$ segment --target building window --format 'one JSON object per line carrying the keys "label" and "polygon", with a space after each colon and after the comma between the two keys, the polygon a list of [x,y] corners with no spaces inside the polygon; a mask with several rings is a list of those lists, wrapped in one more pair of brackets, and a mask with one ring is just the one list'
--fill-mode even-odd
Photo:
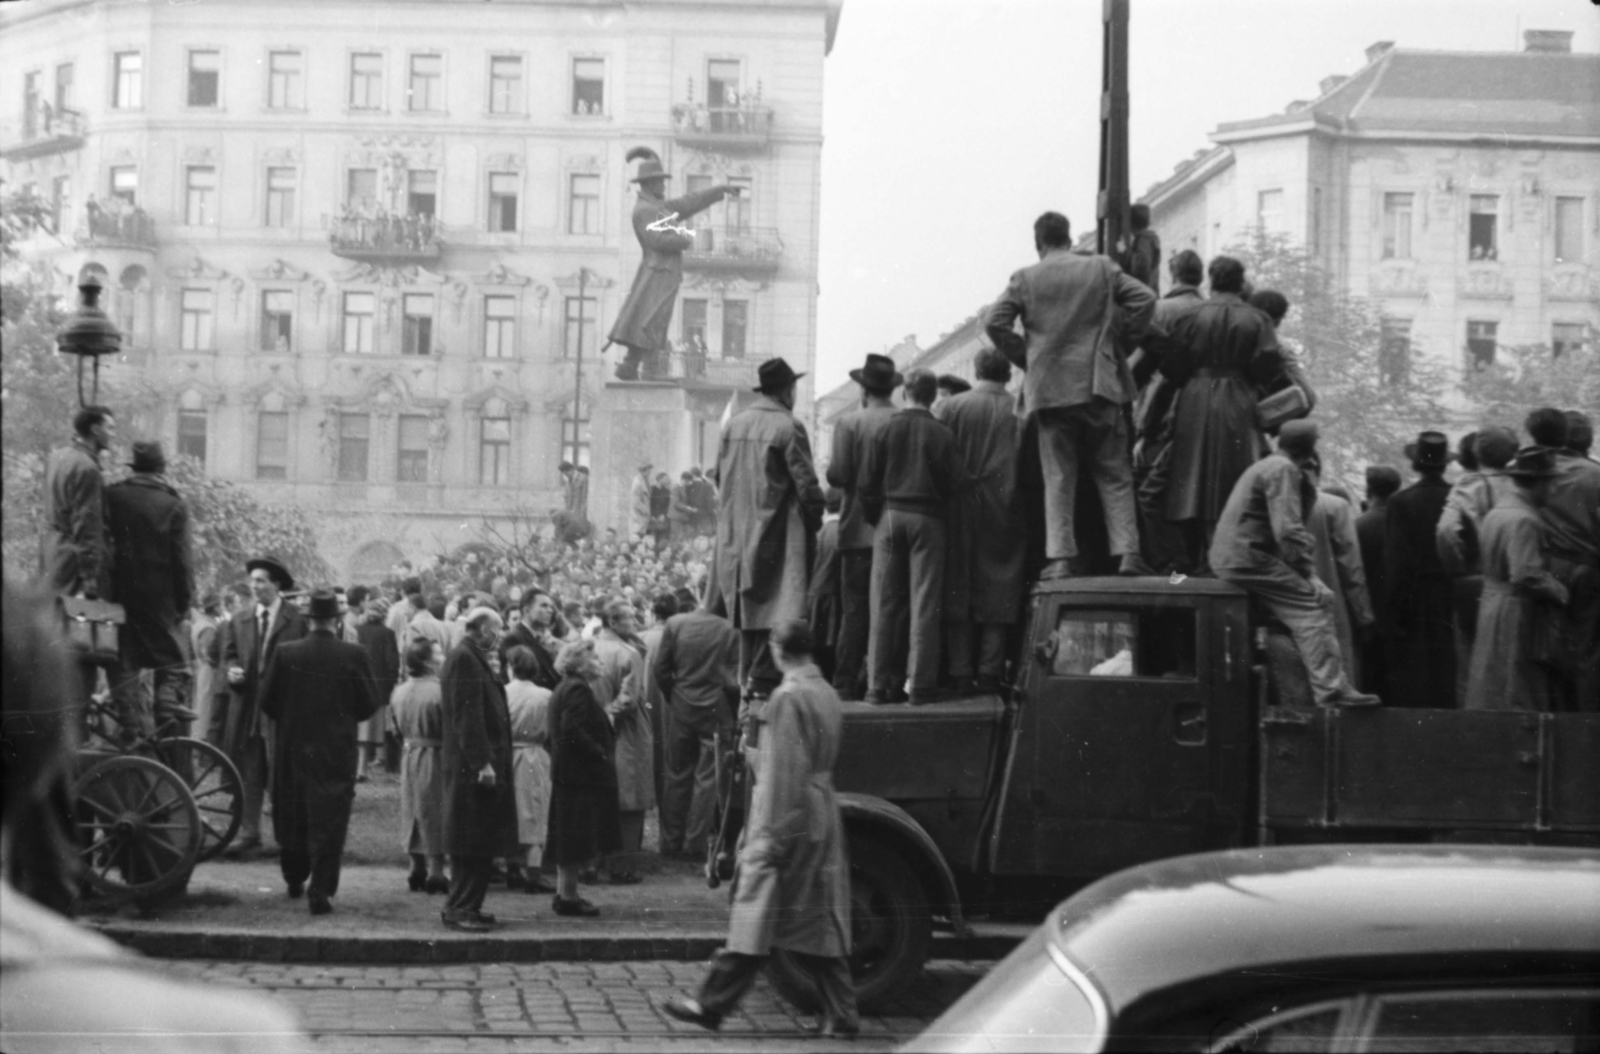
{"label": "building window", "polygon": [[137,168],[132,166],[117,166],[110,169],[110,197],[121,199],[130,208],[137,204],[138,179]]}
{"label": "building window", "polygon": [[377,189],[377,170],[370,168],[355,168],[347,171],[347,180],[345,204],[347,208],[359,211],[370,211],[376,203]]}
{"label": "building window", "polygon": [[256,461],[256,478],[267,480],[282,480],[287,478],[289,425],[287,412],[264,412],[258,414]]}
{"label": "building window", "polygon": [[375,294],[362,292],[344,293],[343,302],[343,352],[364,354],[373,352],[373,329],[375,306]]}
{"label": "building window", "polygon": [[434,306],[434,297],[430,294],[406,294],[403,298],[403,328],[402,355],[425,356],[432,352],[432,337]]}
{"label": "building window", "polygon": [[351,55],[349,105],[352,110],[381,110],[383,106],[382,84],[383,78],[383,56],[379,53],[355,53]]}
{"label": "building window", "polygon": [[304,100],[302,70],[302,54],[297,51],[274,51],[269,53],[269,78],[268,107],[274,109],[304,109]]}
{"label": "building window", "polygon": [[509,483],[510,435],[510,418],[483,418],[480,422],[480,466],[479,484],[484,485],[502,486]]}
{"label": "building window", "polygon": [[[735,107],[739,105],[739,90],[741,63],[736,60],[714,59],[708,61],[707,76],[707,106],[712,108]],[[720,130],[714,122],[712,130]]]}
{"label": "building window", "polygon": [[55,74],[55,107],[58,114],[73,109],[73,95],[75,71],[74,64],[69,62],[56,65]]}
{"label": "building window", "polygon": [[178,415],[177,444],[177,454],[195,459],[204,469],[207,453],[207,414],[203,411],[181,410]]}
{"label": "building window", "polygon": [[196,50],[189,53],[189,61],[187,85],[187,105],[191,107],[217,107],[219,102],[220,52],[212,50]]}
{"label": "building window", "polygon": [[562,418],[562,442],[561,459],[569,462],[576,466],[586,466],[590,465],[589,423],[588,407],[579,405],[576,415],[572,406],[564,408]]}
{"label": "building window", "polygon": [[364,482],[368,476],[368,459],[370,443],[370,415],[363,413],[340,413],[338,417],[339,437],[337,479],[344,482]]}
{"label": "building window", "polygon": [[408,109],[414,112],[435,112],[443,109],[442,82],[442,55],[411,55],[407,94]]}
{"label": "building window", "polygon": [[214,295],[211,290],[186,289],[181,292],[180,350],[210,350],[213,346],[213,305]]}
{"label": "building window", "polygon": [[708,300],[701,298],[685,298],[682,302],[680,335],[684,350],[691,353],[704,354],[707,349],[707,330]]}
{"label": "building window", "polygon": [[575,357],[580,346],[591,354],[598,350],[595,340],[595,322],[597,315],[597,301],[591,297],[570,297],[565,297],[563,355],[569,358]]}
{"label": "building window", "polygon": [[1411,354],[1411,319],[1386,319],[1381,320],[1380,330],[1379,369],[1380,383],[1389,387],[1402,387],[1410,382]]}
{"label": "building window", "polygon": [[436,215],[438,180],[437,171],[408,171],[407,176],[407,211],[409,215],[420,217]]}
{"label": "building window", "polygon": [[216,219],[216,191],[217,181],[216,168],[192,166],[186,169],[185,222],[191,226],[213,225]]}
{"label": "building window", "polygon": [[1479,369],[1494,362],[1496,357],[1497,331],[1498,323],[1493,321],[1469,321],[1467,325],[1467,348],[1469,355],[1469,365],[1475,369]]}
{"label": "building window", "polygon": [[598,175],[575,174],[570,177],[569,234],[595,234],[600,232],[600,179]]}
{"label": "building window", "polygon": [[23,120],[22,139],[31,140],[39,135],[39,120],[41,105],[39,81],[41,73],[31,70],[24,75]]}
{"label": "building window", "polygon": [[731,177],[727,184],[739,192],[724,198],[722,205],[725,216],[727,230],[731,233],[744,233],[750,230],[753,207],[753,180],[749,177]]}
{"label": "building window", "polygon": [[1584,200],[1578,197],[1558,197],[1555,201],[1555,257],[1557,263],[1577,263],[1582,261],[1584,250],[1583,226]]}
{"label": "building window", "polygon": [[522,86],[522,58],[513,56],[491,56],[490,61],[489,107],[491,114],[521,114]]}
{"label": "building window", "polygon": [[396,479],[400,482],[427,482],[429,453],[428,442],[429,419],[422,415],[402,415],[399,419],[398,449]]}
{"label": "building window", "polygon": [[1411,259],[1414,209],[1414,195],[1410,193],[1385,193],[1383,201],[1382,254],[1383,259]]}
{"label": "building window", "polygon": [[605,113],[604,102],[605,60],[589,58],[573,60],[572,112],[577,115],[601,115]]}
{"label": "building window", "polygon": [[260,350],[272,352],[288,352],[292,346],[294,304],[295,296],[292,291],[272,290],[263,292],[261,322]]}
{"label": "building window", "polygon": [[724,300],[723,305],[722,339],[721,356],[725,359],[741,359],[745,357],[747,349],[748,319],[748,301],[730,301]]}
{"label": "building window", "polygon": [[295,200],[296,171],[292,168],[272,167],[267,170],[266,226],[271,227],[290,227],[296,223]]}
{"label": "building window", "polygon": [[1257,224],[1267,233],[1277,233],[1283,231],[1284,209],[1284,192],[1280,189],[1259,191],[1257,206]]}
{"label": "building window", "polygon": [[138,52],[121,52],[114,56],[115,79],[112,106],[119,109],[134,109],[142,106],[142,54]]}
{"label": "building window", "polygon": [[508,233],[517,231],[519,176],[515,173],[490,173],[489,178],[489,205],[488,230],[492,232]]}
{"label": "building window", "polygon": [[1498,197],[1493,195],[1471,195],[1470,200],[1469,225],[1469,260],[1496,260],[1498,255],[1497,224]]}
{"label": "building window", "polygon": [[1587,328],[1584,323],[1557,322],[1552,325],[1551,345],[1554,358],[1567,353],[1580,351],[1586,342]]}
{"label": "building window", "polygon": [[514,358],[515,297],[498,295],[484,297],[484,356],[491,358]]}

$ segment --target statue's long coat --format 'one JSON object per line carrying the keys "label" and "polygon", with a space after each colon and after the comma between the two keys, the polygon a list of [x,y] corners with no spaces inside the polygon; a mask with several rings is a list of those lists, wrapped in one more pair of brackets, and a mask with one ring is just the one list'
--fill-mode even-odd
{"label": "statue's long coat", "polygon": [[682,279],[682,253],[694,245],[694,238],[672,231],[650,231],[650,226],[677,214],[670,222],[673,226],[686,226],[690,217],[722,199],[726,191],[716,188],[665,200],[653,197],[641,188],[632,216],[633,229],[643,251],[643,257],[632,286],[609,334],[611,342],[656,351],[668,348],[668,331],[677,295]]}

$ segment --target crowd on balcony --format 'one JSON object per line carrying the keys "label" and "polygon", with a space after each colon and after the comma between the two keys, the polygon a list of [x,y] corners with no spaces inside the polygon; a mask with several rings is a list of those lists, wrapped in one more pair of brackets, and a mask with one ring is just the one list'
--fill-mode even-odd
{"label": "crowd on balcony", "polygon": [[724,90],[721,104],[684,104],[673,107],[674,130],[680,133],[701,133],[734,135],[749,134],[764,134],[769,130],[770,112],[761,106],[759,93],[740,93],[732,88]]}
{"label": "crowd on balcony", "polygon": [[112,196],[102,203],[91,194],[85,203],[88,239],[98,241],[118,241],[136,244],[152,244],[153,230],[150,216],[140,207],[119,196]]}
{"label": "crowd on balcony", "polygon": [[359,206],[346,204],[341,214],[333,219],[329,238],[336,249],[360,249],[420,253],[438,251],[440,227],[431,213],[394,213],[382,206]]}

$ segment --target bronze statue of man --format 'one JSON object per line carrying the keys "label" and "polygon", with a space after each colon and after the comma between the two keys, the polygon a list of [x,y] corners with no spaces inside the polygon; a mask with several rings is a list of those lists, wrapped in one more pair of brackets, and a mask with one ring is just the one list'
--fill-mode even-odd
{"label": "bronze statue of man", "polygon": [[694,245],[693,232],[686,227],[687,219],[739,190],[735,186],[721,185],[673,199],[664,199],[667,174],[656,152],[645,147],[635,147],[627,152],[626,160],[643,159],[631,182],[639,183],[639,195],[632,214],[633,227],[644,254],[636,278],[609,334],[607,347],[614,343],[626,347],[627,355],[616,371],[616,378],[627,381],[638,380],[641,364],[652,354],[667,350],[669,326],[682,276],[682,254]]}

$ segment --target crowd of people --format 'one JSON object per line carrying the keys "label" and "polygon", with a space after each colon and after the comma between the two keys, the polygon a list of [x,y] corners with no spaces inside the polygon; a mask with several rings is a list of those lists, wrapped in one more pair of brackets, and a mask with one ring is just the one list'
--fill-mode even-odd
{"label": "crowd of people", "polygon": [[330,228],[330,241],[337,247],[352,248],[395,249],[422,252],[435,246],[439,236],[439,226],[432,213],[391,212],[385,206],[368,204],[344,205],[340,214],[333,218]]}

